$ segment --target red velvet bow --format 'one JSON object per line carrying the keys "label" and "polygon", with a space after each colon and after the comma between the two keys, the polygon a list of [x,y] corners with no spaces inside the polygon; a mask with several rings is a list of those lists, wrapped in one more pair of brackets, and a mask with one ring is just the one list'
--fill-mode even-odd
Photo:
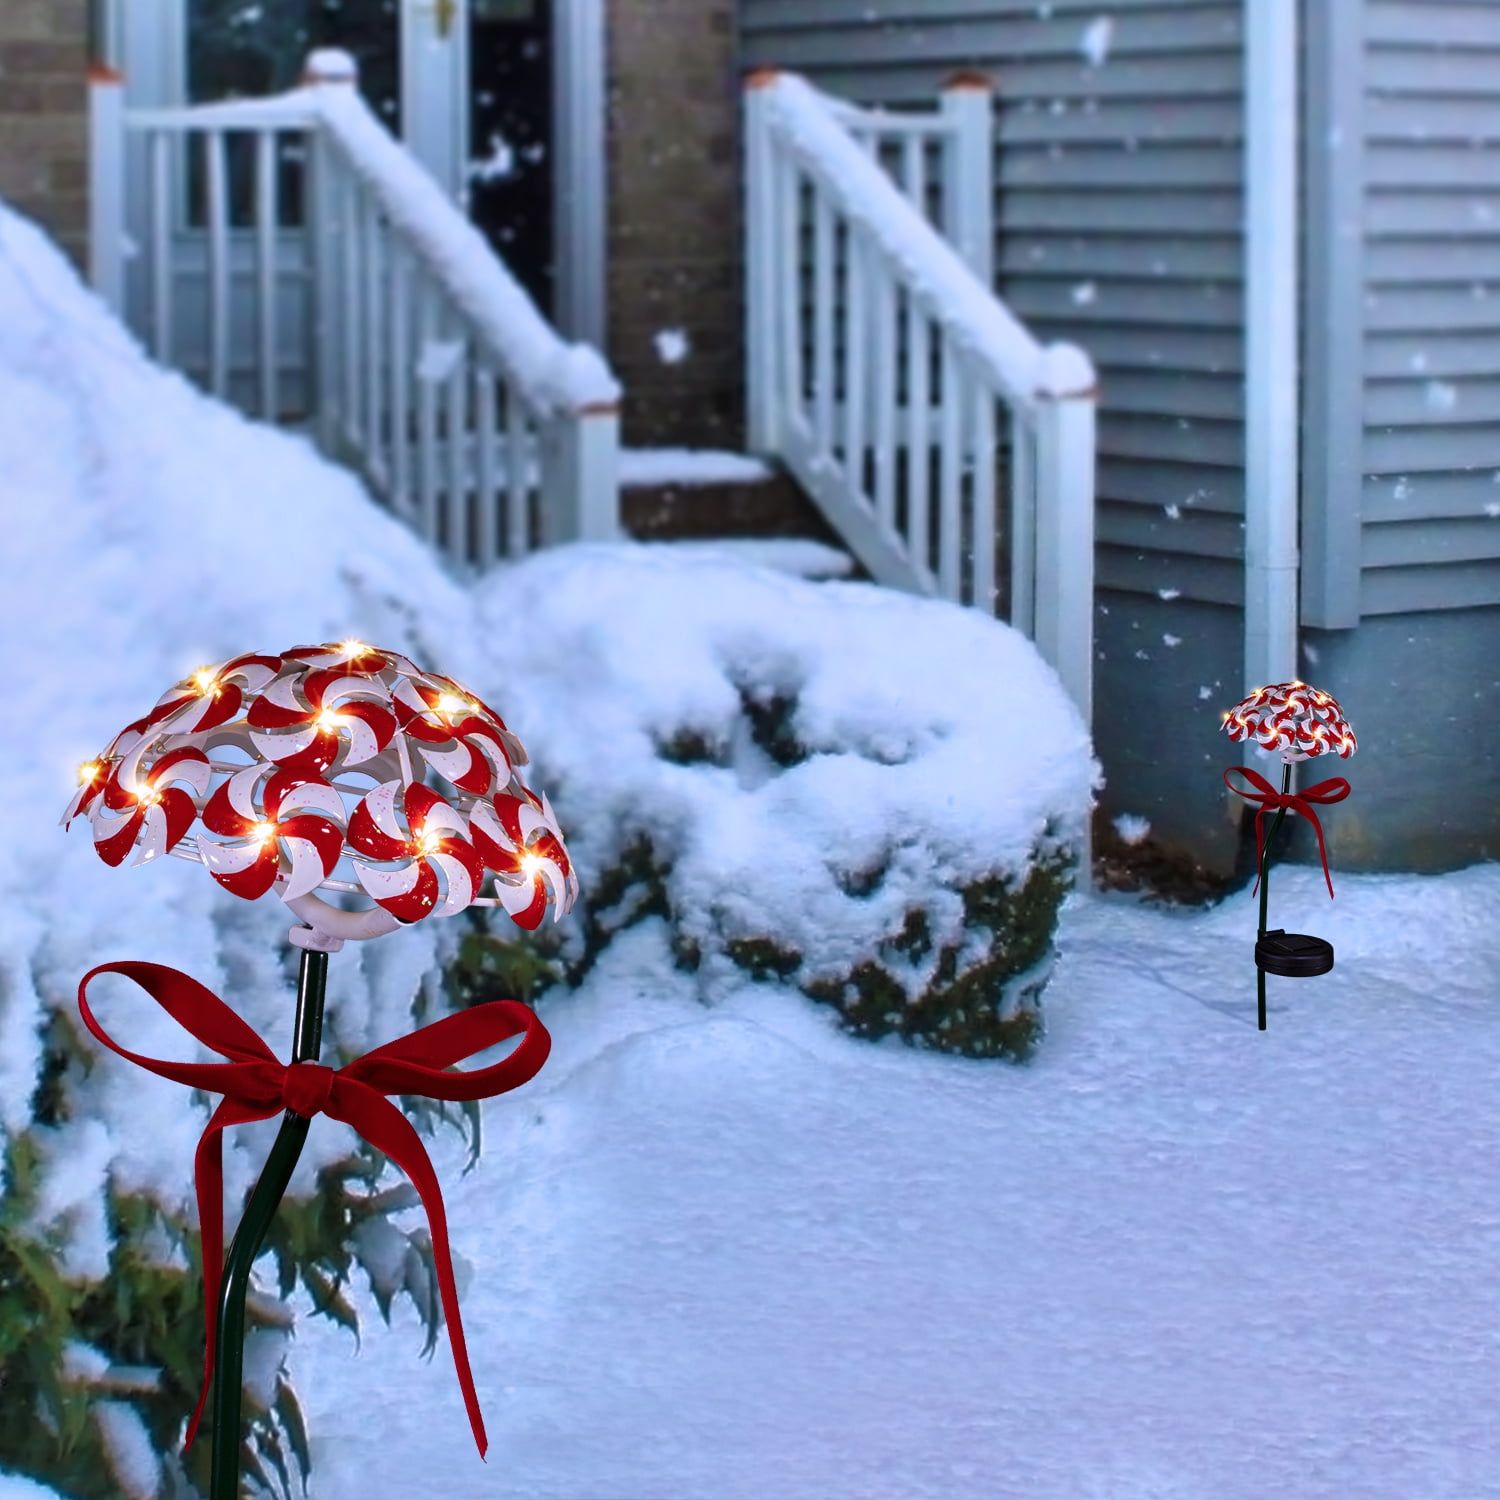
{"label": "red velvet bow", "polygon": [[[1255,822],[1257,841],[1257,878],[1252,897],[1258,888],[1264,846],[1262,821],[1266,813],[1276,808],[1284,807],[1298,813],[1310,822],[1316,832],[1322,864],[1331,899],[1333,893],[1322,829],[1312,803],[1327,805],[1339,802],[1349,795],[1351,788],[1345,777],[1333,777],[1298,792],[1283,794],[1253,769],[1245,766],[1235,766],[1224,771],[1223,780],[1229,790],[1249,801],[1260,803]],[[1247,791],[1233,785],[1229,779],[1231,771],[1240,771],[1259,791]]]}
{"label": "red velvet bow", "polygon": [[[540,1070],[550,1050],[550,1035],[528,1008],[513,999],[488,1002],[440,1020],[378,1048],[336,1071],[313,1061],[282,1065],[259,1035],[210,990],[182,972],[155,963],[130,961],[98,965],[80,981],[78,1001],[84,1024],[102,1044],[141,1067],[176,1082],[224,1095],[203,1133],[195,1157],[195,1183],[200,1217],[206,1309],[206,1347],[203,1385],[183,1449],[192,1445],[211,1385],[216,1339],[218,1289],[223,1267],[222,1131],[229,1126],[269,1118],[285,1109],[310,1118],[321,1111],[347,1124],[401,1167],[417,1189],[430,1223],[436,1272],[456,1370],[478,1449],[482,1458],[488,1444],[463,1336],[440,1184],[419,1135],[386,1095],[416,1095],[449,1101],[488,1098],[526,1083]],[[141,1056],[115,1044],[94,1017],[83,992],[100,973],[118,973],[135,981],[189,1032],[230,1062],[224,1064],[178,1063]],[[521,1044],[501,1062],[465,1073],[444,1070],[515,1034],[523,1034]]]}

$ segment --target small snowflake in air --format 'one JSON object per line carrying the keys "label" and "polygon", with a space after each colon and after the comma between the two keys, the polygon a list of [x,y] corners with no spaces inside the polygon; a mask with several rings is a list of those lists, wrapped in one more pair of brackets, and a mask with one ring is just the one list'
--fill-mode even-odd
{"label": "small snowflake in air", "polygon": [[675,364],[681,362],[686,356],[689,350],[689,341],[685,332],[680,328],[660,329],[654,336],[653,340],[659,359],[665,364]]}
{"label": "small snowflake in air", "polygon": [[1132,814],[1122,814],[1113,819],[1113,827],[1123,842],[1132,846],[1140,843],[1149,835],[1151,826],[1149,820],[1141,816]]}

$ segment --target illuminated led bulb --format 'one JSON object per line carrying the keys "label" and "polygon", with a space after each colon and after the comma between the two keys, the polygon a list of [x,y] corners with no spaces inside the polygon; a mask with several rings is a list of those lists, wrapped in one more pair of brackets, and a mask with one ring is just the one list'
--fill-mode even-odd
{"label": "illuminated led bulb", "polygon": [[340,643],[340,649],[350,655],[361,655],[371,649],[360,640],[351,638]]}
{"label": "illuminated led bulb", "polygon": [[258,843],[263,844],[275,836],[278,827],[274,822],[262,821],[254,824],[249,832],[249,837]]}
{"label": "illuminated led bulb", "polygon": [[453,716],[468,710],[469,706],[467,701],[451,693],[445,692],[440,695],[438,702],[438,710],[446,716]]}
{"label": "illuminated led bulb", "polygon": [[435,852],[441,840],[441,835],[433,832],[423,832],[415,842],[416,852],[425,857]]}
{"label": "illuminated led bulb", "polygon": [[80,766],[78,773],[80,785],[87,785],[92,783],[97,777],[101,768],[98,763],[90,761]]}
{"label": "illuminated led bulb", "polygon": [[200,693],[205,695],[217,689],[217,681],[215,673],[211,668],[204,667],[196,670],[192,675],[192,681]]}
{"label": "illuminated led bulb", "polygon": [[526,852],[521,856],[520,864],[523,874],[529,879],[533,879],[546,861],[540,856],[531,852]]}
{"label": "illuminated led bulb", "polygon": [[318,713],[315,722],[317,728],[326,731],[335,731],[340,725],[340,718],[336,711],[325,708]]}

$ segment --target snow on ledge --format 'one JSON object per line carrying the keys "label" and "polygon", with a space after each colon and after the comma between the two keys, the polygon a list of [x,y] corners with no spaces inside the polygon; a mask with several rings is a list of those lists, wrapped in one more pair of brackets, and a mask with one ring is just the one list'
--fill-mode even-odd
{"label": "snow on ledge", "polygon": [[668,448],[627,448],[621,450],[619,471],[621,487],[674,484],[691,485],[760,482],[772,478],[773,470],[764,460],[748,455],[727,450]]}
{"label": "snow on ledge", "polygon": [[1045,349],[1013,313],[979,280],[950,243],[906,199],[889,175],[869,158],[835,116],[831,101],[800,76],[780,71],[768,91],[772,123],[835,200],[902,269],[918,300],[985,369],[1011,400],[1027,408],[1040,398],[1088,394],[1097,383],[1088,355],[1068,344]]}

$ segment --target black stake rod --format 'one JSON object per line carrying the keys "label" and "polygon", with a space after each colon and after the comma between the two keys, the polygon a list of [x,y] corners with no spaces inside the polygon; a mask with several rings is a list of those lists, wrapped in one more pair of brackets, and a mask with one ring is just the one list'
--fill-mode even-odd
{"label": "black stake rod", "polygon": [[[1258,938],[1264,938],[1267,931],[1268,881],[1271,847],[1287,809],[1283,805],[1277,811],[1263,845],[1259,868],[1260,894]],[[1264,1031],[1267,1027],[1266,990],[1266,978],[1264,969],[1257,964],[1258,1029]],[[1283,796],[1288,795],[1292,768],[1290,762],[1284,762],[1281,792]]]}
{"label": "black stake rod", "polygon": [[[251,1270],[304,1145],[311,1121],[288,1110],[233,1238],[227,1258],[220,1300],[212,1402],[212,1450],[210,1500],[240,1500],[241,1411],[246,1298]],[[317,1061],[320,1052],[328,953],[302,948],[294,1032],[293,1061]]]}

